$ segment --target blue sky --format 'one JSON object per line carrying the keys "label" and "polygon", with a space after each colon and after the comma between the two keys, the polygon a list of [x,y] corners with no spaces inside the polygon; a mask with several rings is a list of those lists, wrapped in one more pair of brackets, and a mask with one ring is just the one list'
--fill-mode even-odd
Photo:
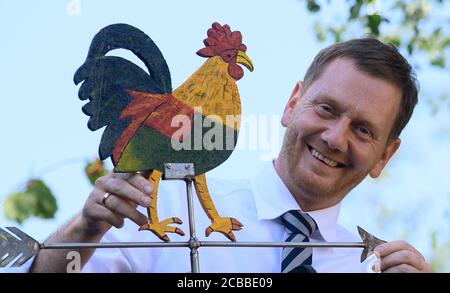
{"label": "blue sky", "polygon": [[[2,38],[0,50],[0,76],[2,112],[0,117],[2,166],[0,170],[0,201],[31,176],[36,176],[46,167],[67,160],[72,163],[43,176],[57,197],[59,208],[55,220],[30,219],[20,228],[41,241],[59,225],[67,220],[82,207],[91,187],[83,174],[84,162],[96,156],[101,132],[90,132],[86,126],[87,118],[81,111],[82,102],[77,97],[78,88],[72,81],[75,70],[83,63],[93,36],[104,26],[120,22],[132,24],[147,33],[156,43],[164,54],[171,71],[174,89],[205,61],[194,53],[202,47],[206,32],[212,22],[228,23],[233,30],[240,30],[256,69],[251,73],[247,71],[239,84],[244,115],[254,114],[278,117],[296,81],[302,78],[313,57],[324,45],[316,42],[312,28],[312,17],[306,13],[303,1],[290,0],[278,1],[154,1],[92,1],[80,0],[80,11],[67,10],[72,1],[12,1],[0,0],[0,31]],[[404,132],[401,149],[390,165],[383,179],[367,181],[352,192],[344,202],[341,223],[354,232],[356,223],[385,239],[404,237],[426,253],[431,253],[427,235],[434,230],[440,231],[440,242],[450,241],[448,220],[450,188],[448,178],[450,135],[449,110],[443,110],[435,117],[431,116],[429,107],[424,97],[419,104],[414,117]],[[231,178],[248,177],[260,167],[268,151],[260,149],[235,151],[228,161],[211,172],[209,176]],[[419,72],[423,93],[428,97],[450,91],[449,84],[444,81],[445,74],[438,70],[425,69]],[[17,225],[6,220],[0,212],[0,226]],[[272,138],[281,143],[283,131],[277,122],[279,135]],[[410,227],[415,217],[421,217],[419,226]]]}

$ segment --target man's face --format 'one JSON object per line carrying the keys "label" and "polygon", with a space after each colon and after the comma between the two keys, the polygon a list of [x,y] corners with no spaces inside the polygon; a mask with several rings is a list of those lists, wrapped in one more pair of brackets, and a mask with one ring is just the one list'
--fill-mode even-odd
{"label": "man's face", "polygon": [[371,76],[356,69],[351,60],[339,58],[332,61],[326,68],[320,77],[303,92],[299,82],[295,87],[282,118],[282,124],[287,128],[282,149],[275,165],[281,177],[303,208],[310,209],[324,208],[337,203],[368,174],[374,177],[378,177],[385,165],[400,145],[400,140],[388,141],[390,132],[399,109],[402,94],[400,89],[388,82]]}

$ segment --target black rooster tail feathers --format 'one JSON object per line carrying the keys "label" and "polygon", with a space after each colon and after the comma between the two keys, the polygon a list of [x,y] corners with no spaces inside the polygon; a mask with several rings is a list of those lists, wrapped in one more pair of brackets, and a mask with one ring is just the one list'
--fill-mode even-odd
{"label": "black rooster tail feathers", "polygon": [[[170,71],[166,62],[161,52],[152,39],[143,32],[135,27],[127,24],[113,24],[101,29],[94,37],[90,46],[86,62],[104,57],[110,51],[117,49],[126,49],[132,51],[146,66],[150,74],[151,78],[156,85],[160,93],[168,93],[172,92]],[[77,71],[74,77],[75,85],[85,79],[82,72]]]}
{"label": "black rooster tail feathers", "polygon": [[[89,116],[88,128],[93,131],[107,126],[102,137],[99,150],[100,158],[104,159],[111,155],[117,140],[130,123],[129,119],[120,119],[120,115],[125,108],[132,100],[127,90],[131,90],[157,94],[170,93],[172,90],[170,73],[166,62],[161,52],[152,40],[144,33],[135,27],[125,24],[114,24],[104,28],[97,33],[93,39],[85,62],[76,72],[74,76],[75,85],[83,81],[78,93],[80,100],[90,100],[82,109],[85,114]],[[140,67],[127,59],[115,56],[104,56],[110,51],[115,49],[126,49],[132,51],[146,66],[150,75]]]}

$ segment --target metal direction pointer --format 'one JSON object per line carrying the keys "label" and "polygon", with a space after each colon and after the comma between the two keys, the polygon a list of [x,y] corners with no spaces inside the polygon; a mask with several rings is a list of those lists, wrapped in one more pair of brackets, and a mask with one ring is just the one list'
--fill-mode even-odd
{"label": "metal direction pointer", "polygon": [[5,267],[12,263],[11,267],[19,267],[35,255],[42,249],[72,249],[95,248],[144,248],[167,247],[186,247],[198,249],[200,247],[266,247],[314,247],[319,248],[323,247],[346,248],[364,248],[361,257],[361,262],[365,260],[373,251],[376,246],[385,242],[373,236],[358,226],[358,230],[363,242],[300,242],[296,243],[288,242],[235,242],[203,241],[169,242],[122,242],[100,243],[40,243],[17,228],[8,226],[5,230],[0,228],[0,267]]}

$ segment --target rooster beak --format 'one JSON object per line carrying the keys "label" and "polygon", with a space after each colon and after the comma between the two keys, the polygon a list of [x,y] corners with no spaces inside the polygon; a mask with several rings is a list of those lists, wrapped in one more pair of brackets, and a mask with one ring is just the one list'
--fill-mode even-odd
{"label": "rooster beak", "polygon": [[254,69],[253,64],[252,62],[246,53],[242,51],[238,51],[236,58],[236,63],[238,63],[244,65],[251,73]]}

